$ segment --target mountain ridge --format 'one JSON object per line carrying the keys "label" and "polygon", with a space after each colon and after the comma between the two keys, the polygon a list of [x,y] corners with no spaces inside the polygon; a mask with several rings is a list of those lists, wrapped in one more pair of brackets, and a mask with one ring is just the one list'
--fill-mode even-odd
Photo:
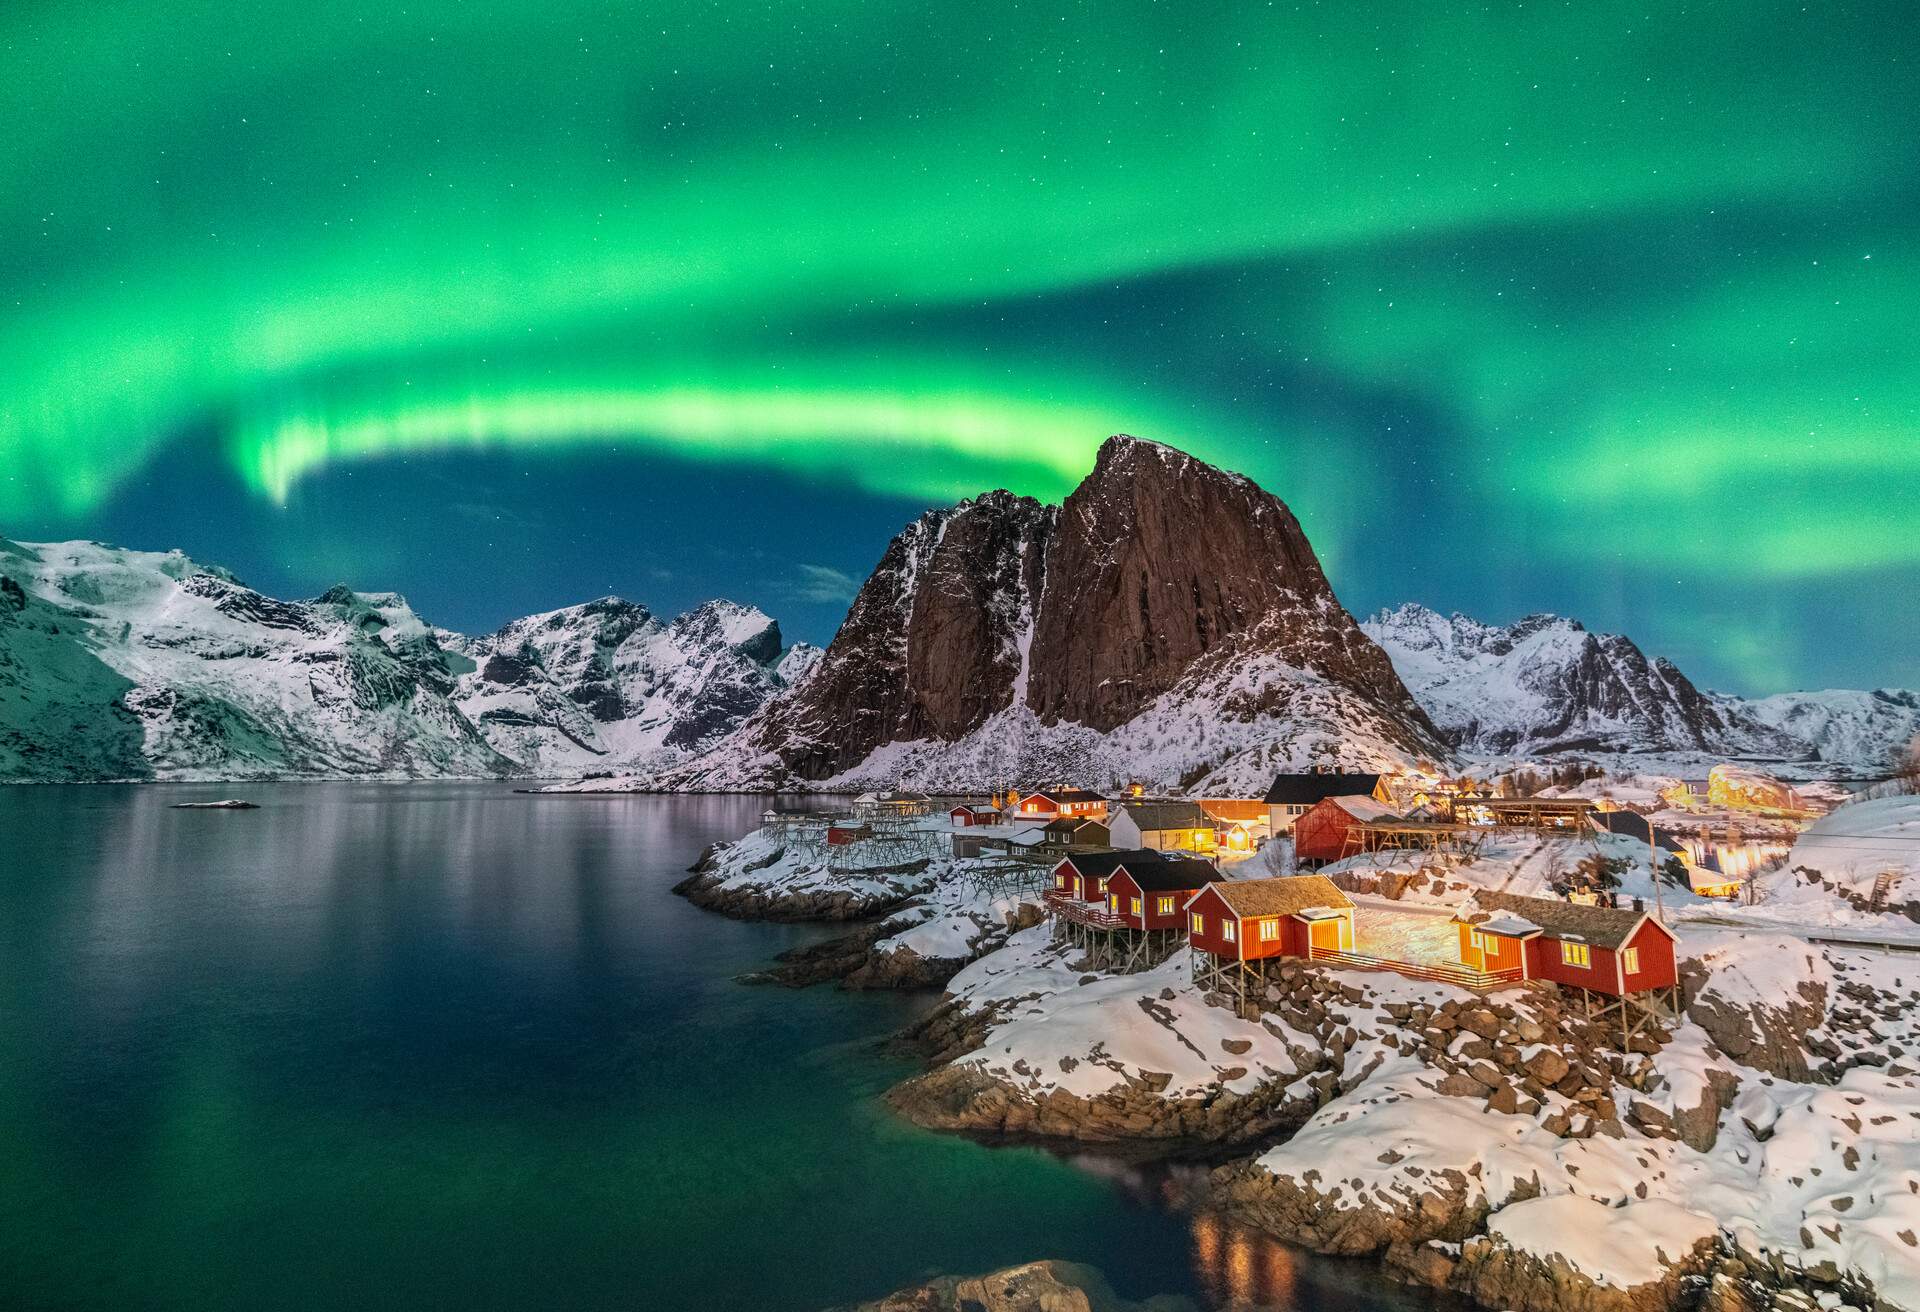
{"label": "mountain ridge", "polygon": [[930,788],[978,788],[1013,777],[1145,778],[1159,785],[1252,788],[1260,775],[1325,759],[1366,765],[1448,755],[1448,750],[1383,653],[1340,605],[1298,523],[1284,503],[1246,478],[1161,444],[1119,435],[1104,442],[1086,479],[1057,506],[999,490],[921,515],[892,539],[817,668],[804,687],[771,700],[716,748],[639,785],[666,788],[856,787],[901,778]]}
{"label": "mountain ridge", "polygon": [[[31,544],[0,539],[0,778],[20,781],[381,777],[512,777],[552,770],[578,774],[591,765],[655,767],[704,745],[776,690],[811,665],[805,648],[783,648],[776,623],[753,608],[711,601],[663,624],[638,604],[607,598],[511,622],[494,634],[472,639],[426,625],[397,592],[359,592],[341,583],[306,601],[283,601],[248,588],[229,571],[174,552],[142,552],[83,541]],[[529,631],[543,626],[547,650],[575,650],[607,635],[607,624],[640,643],[631,660],[552,671]]]}

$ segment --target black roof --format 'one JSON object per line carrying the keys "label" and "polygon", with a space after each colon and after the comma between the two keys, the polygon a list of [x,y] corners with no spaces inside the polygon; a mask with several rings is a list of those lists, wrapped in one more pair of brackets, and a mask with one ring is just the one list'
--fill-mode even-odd
{"label": "black roof", "polygon": [[1223,877],[1215,866],[1205,860],[1189,859],[1162,860],[1150,862],[1135,860],[1141,853],[1127,853],[1128,860],[1121,862],[1127,874],[1143,893],[1175,892],[1196,889],[1208,884],[1220,881]]}
{"label": "black roof", "polygon": [[1352,795],[1370,795],[1379,786],[1379,773],[1301,773],[1277,775],[1264,800],[1268,804],[1312,805],[1328,797]]}
{"label": "black roof", "polygon": [[[1182,866],[1192,865],[1212,868],[1203,862],[1171,859],[1162,853],[1148,849],[1108,850],[1072,853],[1061,859],[1070,862],[1081,875],[1091,877],[1106,877],[1124,863],[1137,880],[1143,877],[1142,871],[1163,866]],[[1183,877],[1193,877],[1183,871]]]}
{"label": "black roof", "polygon": [[1107,826],[1092,817],[1082,816],[1063,816],[1048,822],[1044,827],[1045,832],[1051,833],[1058,832],[1070,834],[1086,826],[1094,826],[1105,833]]}

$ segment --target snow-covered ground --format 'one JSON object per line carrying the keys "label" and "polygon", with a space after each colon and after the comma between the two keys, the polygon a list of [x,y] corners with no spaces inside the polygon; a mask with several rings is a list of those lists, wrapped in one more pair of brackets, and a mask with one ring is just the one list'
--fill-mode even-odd
{"label": "snow-covered ground", "polygon": [[1005,947],[972,964],[950,983],[947,993],[973,1009],[994,1005],[1000,1009],[987,1043],[959,1063],[1039,1099],[1057,1090],[1083,1098],[1092,1098],[1132,1082],[1167,1080],[1158,1092],[1167,1099],[1196,1097],[1223,1089],[1244,1094],[1271,1080],[1288,1081],[1301,1073],[1284,1039],[1262,1024],[1242,1021],[1225,1009],[1209,1006],[1190,988],[1187,955],[1182,951],[1150,971],[1090,977],[1074,967],[1080,953],[1053,943],[1050,923],[1016,934]]}
{"label": "snow-covered ground", "polygon": [[1558,1253],[1585,1275],[1622,1288],[1648,1282],[1699,1237],[1720,1233],[1751,1254],[1780,1253],[1795,1270],[1826,1263],[1871,1280],[1885,1306],[1920,1306],[1920,1078],[1897,1058],[1915,1051],[1910,1002],[1920,994],[1920,963],[1839,949],[1808,949],[1725,930],[1697,930],[1682,939],[1685,955],[1707,960],[1714,987],[1733,1001],[1770,1006],[1816,994],[1831,1015],[1848,1013],[1864,998],[1871,1025],[1842,1033],[1822,1025],[1810,1036],[1816,1044],[1843,1037],[1850,1052],[1877,1046],[1881,1067],[1855,1066],[1833,1083],[1797,1083],[1743,1065],[1717,1048],[1696,1024],[1683,1024],[1656,1060],[1661,1088],[1636,1097],[1667,1116],[1698,1105],[1713,1078],[1739,1081],[1710,1149],[1640,1132],[1630,1117],[1621,1132],[1571,1140],[1541,1130],[1537,1118],[1492,1113],[1465,1099],[1435,1097],[1419,1063],[1395,1057],[1357,1089],[1325,1107],[1294,1138],[1259,1157],[1261,1169],[1296,1182],[1318,1181],[1327,1208],[1401,1213],[1443,1177],[1463,1182],[1471,1200],[1494,1209],[1486,1229],[1513,1247],[1542,1255]]}

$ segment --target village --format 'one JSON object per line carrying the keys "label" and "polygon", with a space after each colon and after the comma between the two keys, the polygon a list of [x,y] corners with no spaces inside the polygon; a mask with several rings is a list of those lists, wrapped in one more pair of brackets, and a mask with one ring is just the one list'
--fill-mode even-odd
{"label": "village", "polygon": [[[1746,875],[1784,860],[1793,836],[1821,812],[1785,784],[1728,764],[1700,779],[1648,787],[1552,787],[1527,796],[1505,795],[1485,782],[1323,768],[1277,774],[1262,797],[1171,798],[1129,784],[1114,796],[1071,784],[999,790],[984,798],[942,801],[909,788],[861,794],[846,815],[769,811],[763,819],[801,846],[812,844],[845,877],[896,869],[948,843],[953,857],[973,860],[999,889],[1034,892],[1058,942],[1071,946],[1090,970],[1124,973],[1151,969],[1184,949],[1194,984],[1243,1004],[1286,961],[1390,972],[1487,991],[1537,980],[1571,990],[1587,1014],[1617,1026],[1623,1049],[1641,1029],[1681,1010],[1675,937],[1662,902],[1752,897]],[[1451,870],[1530,839],[1552,855],[1542,890],[1510,893],[1447,877]],[[1627,893],[1620,876],[1637,864],[1642,876]]]}
{"label": "village", "polygon": [[[1140,787],[1052,784],[943,798],[902,786],[803,810],[768,809],[759,829],[706,855],[678,890],[705,908],[748,918],[828,920],[853,927],[845,937],[790,953],[752,982],[941,989],[944,1000],[907,1036],[931,1066],[886,1094],[898,1113],[925,1128],[1091,1144],[1202,1144],[1244,1155],[1212,1172],[1194,1203],[1320,1253],[1376,1255],[1404,1281],[1462,1292],[1484,1305],[1559,1311],[1707,1306],[1718,1312],[1907,1307],[1920,1295],[1920,1163],[1920,1087],[1915,1071],[1920,905],[1906,885],[1920,804],[1900,783],[1844,800],[1727,764],[1690,781],[1562,769],[1528,779],[1447,779],[1328,767],[1278,772],[1261,796],[1169,798]],[[1251,1302],[1270,1292],[1255,1276],[1226,1272],[1228,1286]]]}

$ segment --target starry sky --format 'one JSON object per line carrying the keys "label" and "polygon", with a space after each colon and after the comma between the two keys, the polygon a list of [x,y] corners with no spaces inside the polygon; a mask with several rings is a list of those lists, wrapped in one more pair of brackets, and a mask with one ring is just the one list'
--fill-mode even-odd
{"label": "starry sky", "polygon": [[346,582],[403,591],[433,621],[469,630],[612,591],[670,612],[717,594],[762,605],[795,637],[825,641],[891,533],[921,509],[999,486],[1057,499],[1115,430],[1166,440],[1257,478],[1295,508],[1351,610],[1413,600],[1500,621],[1547,609],[1628,634],[1710,686],[1736,692],[1920,683],[1920,40],[1905,3],[1802,6],[1751,0],[1683,4],[739,3],[436,3],[24,0],[0,12],[0,533],[184,549],[283,596]]}

